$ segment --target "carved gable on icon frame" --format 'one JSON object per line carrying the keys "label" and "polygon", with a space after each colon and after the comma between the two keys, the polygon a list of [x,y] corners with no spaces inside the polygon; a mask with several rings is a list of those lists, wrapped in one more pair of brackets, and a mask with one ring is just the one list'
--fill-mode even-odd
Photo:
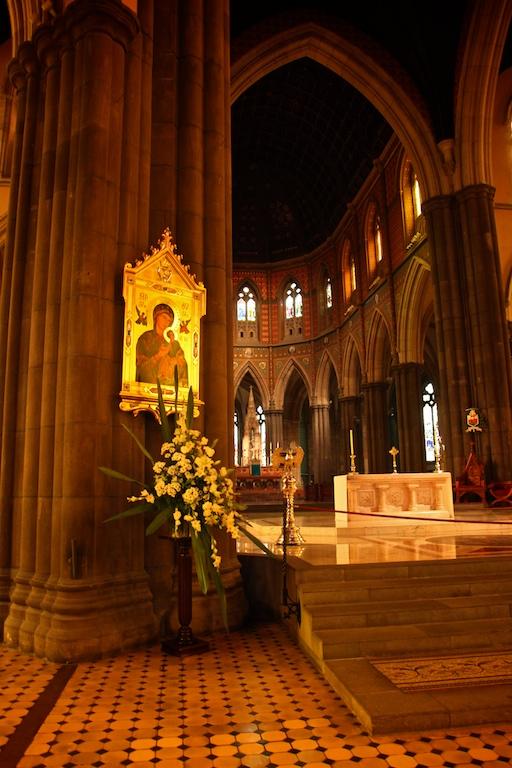
{"label": "carved gable on icon frame", "polygon": [[175,365],[178,371],[178,410],[186,409],[189,387],[192,387],[194,398],[194,416],[198,415],[202,403],[199,392],[200,370],[200,321],[206,310],[206,288],[190,272],[190,268],[183,263],[183,257],[176,252],[176,247],[169,229],[165,229],[156,247],[152,246],[149,253],[134,263],[125,265],[123,280],[123,296],[125,304],[123,346],[122,384],[120,408],[136,415],[144,410],[158,415],[158,396],[157,381],[160,381],[167,412],[175,411]]}

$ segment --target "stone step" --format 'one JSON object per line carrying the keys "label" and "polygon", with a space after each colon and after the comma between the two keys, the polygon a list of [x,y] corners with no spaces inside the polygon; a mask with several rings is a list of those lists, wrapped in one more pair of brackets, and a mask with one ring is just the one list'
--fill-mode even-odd
{"label": "stone step", "polygon": [[395,602],[348,603],[311,605],[307,608],[303,606],[303,611],[308,611],[313,631],[354,627],[418,624],[451,620],[456,621],[489,618],[510,618],[512,614],[512,591],[501,596],[489,595],[473,597],[399,601]]}
{"label": "stone step", "polygon": [[[431,690],[405,691],[398,688],[372,665],[371,660],[359,658],[333,660],[326,662],[323,671],[325,677],[370,734],[380,734],[413,731],[431,732],[438,729],[446,729],[474,724],[511,722],[512,716],[512,684],[468,685],[439,688]],[[439,664],[446,658],[449,665],[449,657],[440,657]]]}
{"label": "stone step", "polygon": [[499,557],[487,558],[469,558],[423,561],[402,561],[394,563],[376,563],[321,566],[302,568],[296,571],[296,581],[302,585],[318,582],[338,582],[353,583],[361,580],[419,578],[431,578],[441,576],[457,575],[461,573],[476,575],[505,574],[512,575],[512,558],[504,555]]}
{"label": "stone step", "polygon": [[512,619],[496,618],[490,619],[486,618],[468,621],[438,622],[410,625],[332,629],[324,629],[312,633],[310,641],[312,653],[317,660],[323,660],[339,658],[370,657],[382,658],[396,656],[410,657],[414,656],[474,650],[504,649],[512,647]]}
{"label": "stone step", "polygon": [[512,575],[489,574],[484,577],[480,575],[467,575],[461,572],[460,576],[449,576],[423,579],[393,579],[369,580],[353,582],[337,582],[333,581],[309,583],[303,583],[298,586],[298,592],[302,604],[307,607],[322,604],[334,604],[350,602],[379,602],[399,600],[410,600],[422,598],[475,596],[489,594],[503,594],[512,592]]}

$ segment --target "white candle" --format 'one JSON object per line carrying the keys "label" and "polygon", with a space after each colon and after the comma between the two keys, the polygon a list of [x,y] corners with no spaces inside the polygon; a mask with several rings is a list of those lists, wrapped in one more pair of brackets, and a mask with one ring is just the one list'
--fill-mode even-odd
{"label": "white candle", "polygon": [[354,455],[354,450],[353,435],[353,431],[351,428],[349,432],[350,444],[350,454],[353,455]]}

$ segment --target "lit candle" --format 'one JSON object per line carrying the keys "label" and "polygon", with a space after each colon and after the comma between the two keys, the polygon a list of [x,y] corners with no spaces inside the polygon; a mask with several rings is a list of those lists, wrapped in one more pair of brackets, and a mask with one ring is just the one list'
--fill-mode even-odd
{"label": "lit candle", "polygon": [[350,454],[353,455],[354,455],[354,450],[353,435],[353,431],[351,428],[349,432],[350,444]]}

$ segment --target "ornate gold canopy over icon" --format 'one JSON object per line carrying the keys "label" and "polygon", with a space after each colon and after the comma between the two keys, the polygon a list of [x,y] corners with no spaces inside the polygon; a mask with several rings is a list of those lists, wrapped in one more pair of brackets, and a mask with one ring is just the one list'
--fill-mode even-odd
{"label": "ornate gold canopy over icon", "polygon": [[169,411],[175,410],[175,367],[178,374],[178,410],[185,409],[190,385],[194,393],[195,416],[202,404],[199,395],[200,349],[200,320],[206,309],[206,289],[190,272],[189,267],[183,264],[183,257],[178,254],[169,229],[165,229],[157,245],[133,265],[127,263],[124,268],[123,295],[125,303],[122,381],[120,409],[137,414],[143,410],[157,414],[158,400],[157,381],[161,386],[164,399]]}

